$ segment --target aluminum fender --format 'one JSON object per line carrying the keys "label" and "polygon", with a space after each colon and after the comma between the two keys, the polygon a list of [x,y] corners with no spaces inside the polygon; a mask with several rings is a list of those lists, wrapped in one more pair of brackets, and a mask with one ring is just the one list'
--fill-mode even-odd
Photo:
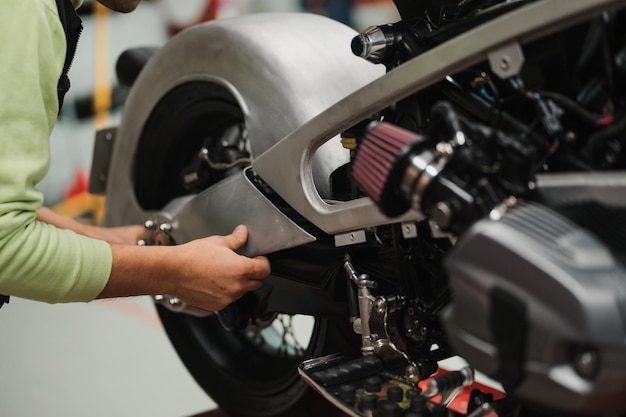
{"label": "aluminum fender", "polygon": [[[209,22],[189,29],[171,39],[149,62],[141,73],[129,95],[118,132],[107,184],[107,205],[104,224],[115,225],[142,222],[149,216],[138,204],[133,193],[132,167],[142,129],[159,100],[175,87],[190,81],[205,81],[217,83],[229,89],[237,99],[243,111],[254,156],[259,155],[294,130],[336,102],[383,74],[385,69],[353,56],[350,50],[350,41],[357,34],[351,28],[321,16],[308,14],[269,13],[249,15]],[[320,192],[324,192],[328,173],[347,161],[348,155],[337,140],[319,151],[315,166]],[[289,159],[298,159],[293,155],[283,155],[282,163],[291,163]]]}

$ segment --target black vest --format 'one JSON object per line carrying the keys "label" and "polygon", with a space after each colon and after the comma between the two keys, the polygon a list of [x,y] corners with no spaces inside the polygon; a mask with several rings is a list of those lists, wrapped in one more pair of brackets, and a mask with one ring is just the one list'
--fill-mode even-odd
{"label": "black vest", "polygon": [[70,0],[56,0],[59,16],[65,32],[66,37],[67,51],[63,71],[58,83],[58,89],[59,113],[62,106],[64,97],[70,86],[68,72],[74,58],[79,38],[83,28],[81,19],[77,14]]}

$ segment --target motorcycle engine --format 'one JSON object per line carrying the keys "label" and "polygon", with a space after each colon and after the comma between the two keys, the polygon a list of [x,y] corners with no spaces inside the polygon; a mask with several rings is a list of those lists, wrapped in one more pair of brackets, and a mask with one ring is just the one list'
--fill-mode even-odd
{"label": "motorcycle engine", "polygon": [[[626,412],[626,214],[618,191],[596,198],[589,193],[610,183],[608,174],[601,183],[581,184],[564,199],[552,199],[537,181],[537,175],[563,173],[572,179],[576,172],[583,178],[608,170],[623,184],[625,107],[622,58],[626,54],[623,10],[609,10],[589,21],[523,47],[526,60],[518,77],[501,78],[490,65],[482,64],[448,76],[436,85],[398,104],[366,129],[352,168],[355,181],[387,216],[396,216],[412,207],[428,216],[432,237],[445,232],[454,237],[454,247],[444,256],[443,267],[453,296],[440,316],[448,344],[473,367],[502,383],[507,395],[541,411],[593,415]],[[402,16],[418,18],[409,31],[400,25],[377,28],[390,40],[389,33],[402,32],[402,46],[409,45],[412,34],[415,48],[388,47],[364,58],[393,67],[399,62],[465,30],[472,23],[526,2],[483,2],[499,6],[472,11],[468,5],[481,3],[434,1],[411,7],[411,2],[397,0]],[[374,29],[356,43],[355,53],[362,51],[367,40],[378,34]],[[620,76],[610,75],[613,67]]]}
{"label": "motorcycle engine", "polygon": [[575,413],[624,412],[626,385],[626,273],[624,266],[625,213],[592,203],[555,210],[535,203],[527,203],[480,221],[470,228],[449,255],[445,264],[456,297],[444,313],[444,320],[450,343],[477,369],[502,382],[508,394],[554,409]]}

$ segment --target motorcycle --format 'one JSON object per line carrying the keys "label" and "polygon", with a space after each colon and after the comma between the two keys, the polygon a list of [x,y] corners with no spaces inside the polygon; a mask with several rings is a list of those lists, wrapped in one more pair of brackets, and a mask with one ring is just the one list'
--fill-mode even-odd
{"label": "motorcycle", "polygon": [[[361,33],[324,17],[307,14],[258,14],[208,22],[181,32],[161,48],[121,58],[122,77],[132,84],[119,127],[98,132],[91,188],[107,191],[105,225],[146,224],[145,244],[172,245],[215,234],[227,234],[238,224],[246,224],[250,232],[245,255],[268,255],[273,270],[263,287],[218,312],[204,311],[166,294],[154,297],[162,323],[185,366],[208,395],[232,416],[337,415],[365,416],[566,414],[615,415],[626,412],[626,253],[625,168],[626,162],[626,0],[393,0],[402,20],[371,27]],[[441,364],[449,357],[462,357],[469,365],[443,371]],[[479,374],[496,380],[495,389],[474,383]]]}

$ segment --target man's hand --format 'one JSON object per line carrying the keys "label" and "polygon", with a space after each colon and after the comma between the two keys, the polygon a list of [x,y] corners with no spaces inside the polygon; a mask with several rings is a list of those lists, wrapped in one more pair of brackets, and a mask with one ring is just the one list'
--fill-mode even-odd
{"label": "man's hand", "polygon": [[214,236],[190,242],[176,247],[179,251],[181,279],[172,294],[191,305],[214,311],[219,311],[248,292],[259,288],[263,280],[270,272],[269,261],[264,257],[249,258],[233,252],[245,244],[247,237],[247,230],[245,226],[239,226],[228,236]]}
{"label": "man's hand", "polygon": [[259,288],[270,271],[269,261],[264,257],[249,258],[238,254],[234,251],[244,245],[247,239],[247,230],[245,226],[239,226],[228,236],[212,236],[176,246],[148,246],[144,247],[112,244],[113,256],[113,267],[108,284],[98,298],[104,298],[135,295],[171,294],[191,305],[211,311],[219,311],[248,292]]}

